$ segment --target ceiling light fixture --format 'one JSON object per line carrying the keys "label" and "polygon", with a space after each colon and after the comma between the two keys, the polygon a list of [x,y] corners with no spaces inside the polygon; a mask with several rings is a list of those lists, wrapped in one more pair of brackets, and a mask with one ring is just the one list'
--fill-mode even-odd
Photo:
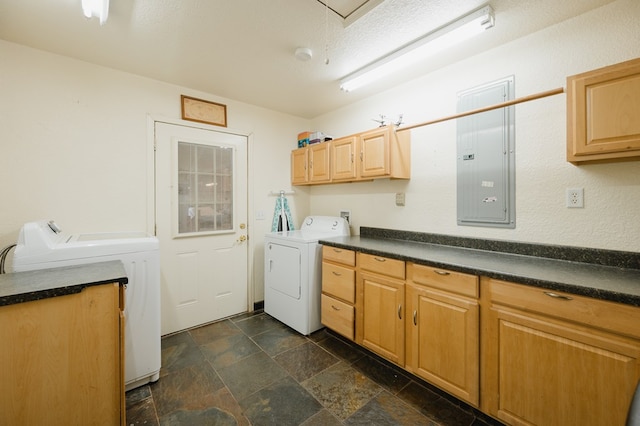
{"label": "ceiling light fixture", "polygon": [[405,68],[419,60],[441,51],[470,38],[494,26],[495,19],[493,9],[487,5],[437,29],[405,45],[385,56],[349,75],[341,80],[340,87],[343,91],[349,92],[372,82],[401,69]]}
{"label": "ceiling light fixture", "polygon": [[84,15],[88,18],[98,17],[101,25],[102,25],[107,21],[109,9],[109,0],[82,0],[82,7]]}

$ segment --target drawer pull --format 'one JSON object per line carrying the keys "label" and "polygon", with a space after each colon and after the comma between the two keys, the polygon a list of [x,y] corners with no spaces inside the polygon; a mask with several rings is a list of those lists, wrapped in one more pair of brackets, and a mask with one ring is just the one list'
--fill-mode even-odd
{"label": "drawer pull", "polygon": [[335,311],[339,311],[342,310],[334,305],[331,305],[332,309],[334,309]]}
{"label": "drawer pull", "polygon": [[342,274],[340,272],[332,271],[333,275],[337,276],[341,276]]}
{"label": "drawer pull", "polygon": [[450,272],[439,270],[434,270],[435,273],[442,276],[446,276],[450,275]]}
{"label": "drawer pull", "polygon": [[417,310],[414,310],[413,313],[413,321],[414,325],[418,326],[417,325]]}
{"label": "drawer pull", "polygon": [[556,299],[567,300],[573,300],[573,298],[569,296],[559,294],[551,292],[543,292],[544,294],[548,296]]}
{"label": "drawer pull", "polygon": [[341,253],[342,251],[342,250],[337,248],[333,248],[333,251],[337,253]]}
{"label": "drawer pull", "polygon": [[401,303],[398,307],[398,318],[401,319],[402,319],[402,307]]}
{"label": "drawer pull", "polygon": [[374,258],[375,260],[379,262],[385,262],[386,260],[385,258],[375,257]]}

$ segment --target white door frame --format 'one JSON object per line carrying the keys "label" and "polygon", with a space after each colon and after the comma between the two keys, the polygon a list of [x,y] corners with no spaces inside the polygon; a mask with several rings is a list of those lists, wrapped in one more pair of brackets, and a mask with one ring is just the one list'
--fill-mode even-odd
{"label": "white door frame", "polygon": [[254,227],[255,220],[253,212],[254,187],[253,170],[253,134],[229,128],[203,124],[184,120],[169,118],[147,114],[147,232],[155,236],[155,213],[156,199],[155,176],[155,123],[157,122],[219,132],[242,136],[247,138],[247,217],[248,224],[247,229],[248,242],[247,249],[247,311],[252,312],[254,308],[255,298],[255,287],[253,266],[255,246]]}

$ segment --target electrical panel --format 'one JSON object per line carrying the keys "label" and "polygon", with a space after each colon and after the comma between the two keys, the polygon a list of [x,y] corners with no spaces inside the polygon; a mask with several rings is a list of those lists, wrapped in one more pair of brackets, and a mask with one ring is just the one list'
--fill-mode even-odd
{"label": "electrical panel", "polygon": [[[509,106],[467,116],[458,119],[457,125],[457,225],[515,228],[515,117],[514,106]],[[505,102],[513,99],[514,89],[514,78],[510,77],[505,79],[467,90],[458,94],[458,113],[474,110]]]}

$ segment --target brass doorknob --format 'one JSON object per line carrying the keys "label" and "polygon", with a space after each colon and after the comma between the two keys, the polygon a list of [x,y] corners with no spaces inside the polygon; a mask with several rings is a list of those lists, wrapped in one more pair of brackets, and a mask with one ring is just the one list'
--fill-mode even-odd
{"label": "brass doorknob", "polygon": [[247,236],[246,235],[242,235],[239,237],[239,241],[242,242],[246,241],[247,240]]}
{"label": "brass doorknob", "polygon": [[246,224],[244,223],[242,223],[239,225],[240,229],[244,229],[246,228]]}

